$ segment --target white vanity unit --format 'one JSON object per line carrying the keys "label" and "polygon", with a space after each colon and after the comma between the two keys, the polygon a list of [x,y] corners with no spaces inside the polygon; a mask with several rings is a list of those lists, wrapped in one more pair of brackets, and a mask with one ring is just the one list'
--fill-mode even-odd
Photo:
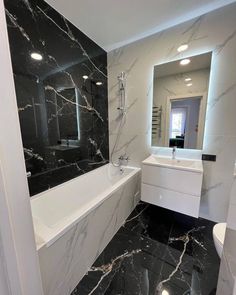
{"label": "white vanity unit", "polygon": [[142,179],[141,200],[162,207],[178,212],[195,217],[199,216],[200,199],[203,175],[203,168],[201,160],[183,159],[173,159],[169,157],[163,157],[152,155],[142,162]]}

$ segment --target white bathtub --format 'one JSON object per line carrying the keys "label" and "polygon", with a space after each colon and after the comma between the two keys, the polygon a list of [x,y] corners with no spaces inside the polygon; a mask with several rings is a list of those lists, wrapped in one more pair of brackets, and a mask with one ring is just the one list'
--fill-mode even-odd
{"label": "white bathtub", "polygon": [[45,295],[69,295],[97,258],[132,211],[140,199],[140,168],[125,167],[122,174],[119,169],[108,164],[36,196],[32,198],[31,203],[37,247],[38,251],[43,284]]}

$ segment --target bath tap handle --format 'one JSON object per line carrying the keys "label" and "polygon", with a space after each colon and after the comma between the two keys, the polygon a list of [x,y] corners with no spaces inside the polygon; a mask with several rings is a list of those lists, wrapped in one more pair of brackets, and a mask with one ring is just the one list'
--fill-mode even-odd
{"label": "bath tap handle", "polygon": [[125,159],[127,162],[130,161],[130,157],[128,155]]}
{"label": "bath tap handle", "polygon": [[172,150],[172,159],[176,159],[176,154],[177,148],[175,145]]}
{"label": "bath tap handle", "polygon": [[124,161],[129,161],[130,160],[129,156],[121,155],[119,158],[119,160]]}

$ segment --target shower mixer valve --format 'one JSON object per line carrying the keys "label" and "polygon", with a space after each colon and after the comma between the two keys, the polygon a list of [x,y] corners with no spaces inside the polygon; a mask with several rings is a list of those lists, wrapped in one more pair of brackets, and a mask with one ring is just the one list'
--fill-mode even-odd
{"label": "shower mixer valve", "polygon": [[126,161],[126,162],[130,161],[130,160],[129,156],[123,155],[122,154],[119,158],[120,163],[121,162]]}

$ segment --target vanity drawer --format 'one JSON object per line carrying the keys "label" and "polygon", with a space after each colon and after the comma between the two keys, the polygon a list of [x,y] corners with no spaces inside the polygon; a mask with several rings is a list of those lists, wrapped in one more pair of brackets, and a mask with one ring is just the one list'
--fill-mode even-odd
{"label": "vanity drawer", "polygon": [[194,217],[199,217],[200,199],[200,197],[186,194],[173,191],[159,187],[149,185],[142,183],[141,200],[151,204],[159,206],[168,209]]}
{"label": "vanity drawer", "polygon": [[195,196],[201,196],[201,190],[203,174],[199,173],[181,170],[155,166],[149,165],[143,165],[142,170],[142,183],[160,187],[178,192]]}

